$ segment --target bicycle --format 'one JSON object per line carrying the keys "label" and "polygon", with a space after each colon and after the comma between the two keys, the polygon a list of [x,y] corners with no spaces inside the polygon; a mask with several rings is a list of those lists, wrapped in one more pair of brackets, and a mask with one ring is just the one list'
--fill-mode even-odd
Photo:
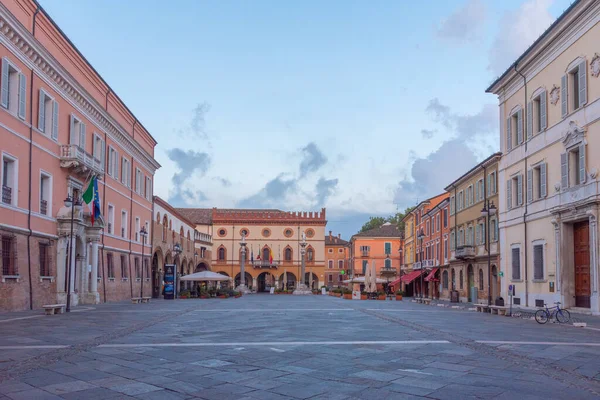
{"label": "bicycle", "polygon": [[568,310],[560,308],[560,302],[555,302],[555,307],[548,308],[547,304],[545,302],[544,305],[545,309],[541,309],[535,312],[535,320],[540,324],[544,324],[548,322],[548,320],[554,317],[558,323],[566,323],[570,321],[570,314]]}

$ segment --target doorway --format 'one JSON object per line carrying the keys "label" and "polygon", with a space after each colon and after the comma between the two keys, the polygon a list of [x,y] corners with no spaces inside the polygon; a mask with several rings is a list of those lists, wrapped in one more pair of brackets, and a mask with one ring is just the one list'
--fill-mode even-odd
{"label": "doorway", "polygon": [[470,263],[468,266],[467,273],[467,287],[468,293],[467,291],[468,301],[471,302],[477,300],[472,298],[473,291],[472,288],[474,285],[474,272],[473,267]]}
{"label": "doorway", "polygon": [[575,307],[590,308],[590,297],[591,295],[590,280],[589,225],[589,221],[585,221],[574,224],[574,265],[575,295]]}
{"label": "doorway", "polygon": [[274,277],[271,273],[265,272],[263,272],[258,276],[257,281],[257,291],[260,292],[266,292],[270,291],[271,287],[274,287]]}

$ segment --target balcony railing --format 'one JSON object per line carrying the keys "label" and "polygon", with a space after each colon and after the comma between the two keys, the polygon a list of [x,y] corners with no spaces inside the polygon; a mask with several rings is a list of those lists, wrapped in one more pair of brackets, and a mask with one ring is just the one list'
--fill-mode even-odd
{"label": "balcony railing", "polygon": [[76,173],[83,174],[87,174],[90,170],[98,175],[98,178],[101,179],[101,173],[105,170],[101,160],[98,159],[86,152],[79,145],[71,144],[69,145],[62,145],[60,155],[61,167],[66,168],[72,168]]}
{"label": "balcony railing", "polygon": [[362,257],[368,257],[370,256],[370,252],[368,251],[362,251],[361,254]]}
{"label": "balcony railing", "polygon": [[474,258],[475,256],[475,250],[474,246],[458,246],[455,252],[455,255],[456,259],[467,259]]}
{"label": "balcony railing", "polygon": [[268,269],[275,268],[275,269],[281,264],[277,261],[270,262],[269,260],[255,260],[255,261],[251,263],[255,269]]}
{"label": "balcony railing", "polygon": [[413,263],[413,267],[412,265],[413,270],[418,270],[422,268],[422,263],[420,262],[417,262]]}
{"label": "balcony railing", "polygon": [[122,227],[121,230],[121,237],[124,238],[125,238],[125,228]]}
{"label": "balcony railing", "polygon": [[7,186],[2,185],[2,202],[7,204],[11,204],[12,202],[12,188]]}
{"label": "balcony railing", "polygon": [[41,201],[40,199],[40,213],[43,215],[47,215],[47,208],[48,204],[47,201],[42,199]]}
{"label": "balcony railing", "polygon": [[111,234],[112,234],[112,226],[111,222],[108,222],[107,227],[108,233]]}

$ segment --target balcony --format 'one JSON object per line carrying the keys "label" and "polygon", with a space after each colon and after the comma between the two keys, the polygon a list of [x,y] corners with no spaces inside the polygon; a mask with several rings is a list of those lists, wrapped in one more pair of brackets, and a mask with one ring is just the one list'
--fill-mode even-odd
{"label": "balcony", "polygon": [[394,268],[385,268],[385,267],[380,270],[380,276],[386,278],[391,278],[396,276],[397,274],[397,270]]}
{"label": "balcony", "polygon": [[456,248],[455,255],[456,259],[471,259],[475,258],[475,250],[474,246],[461,246]]}
{"label": "balcony", "polygon": [[437,265],[437,260],[425,260],[423,261],[422,262],[422,267],[425,268],[430,268],[435,266],[436,263]]}
{"label": "balcony", "polygon": [[12,202],[12,188],[7,186],[2,185],[2,202],[6,204],[11,204]]}
{"label": "balcony", "polygon": [[208,243],[212,244],[212,235],[196,231],[195,230],[194,236],[194,240],[197,241]]}
{"label": "balcony", "polygon": [[370,256],[370,252],[368,251],[363,251],[359,254],[361,254],[361,257],[368,257]]}
{"label": "balcony", "polygon": [[270,260],[255,260],[255,261],[251,263],[255,269],[275,269],[279,266],[279,262],[275,261],[271,262],[268,261]]}
{"label": "balcony", "polygon": [[104,169],[102,161],[98,159],[86,152],[78,145],[70,144],[72,145],[62,145],[60,153],[60,163],[61,167],[71,169],[78,174],[86,177],[90,171],[96,174],[98,179],[102,179],[102,173]]}
{"label": "balcony", "polygon": [[412,269],[415,270],[420,270],[422,267],[422,263],[420,262],[415,262],[414,264],[413,262]]}

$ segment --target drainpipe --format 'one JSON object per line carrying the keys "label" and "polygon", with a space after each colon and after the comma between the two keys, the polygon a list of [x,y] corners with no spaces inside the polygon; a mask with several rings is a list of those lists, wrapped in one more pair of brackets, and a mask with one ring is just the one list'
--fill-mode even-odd
{"label": "drainpipe", "polygon": [[[28,226],[27,241],[28,276],[29,278],[29,307],[31,311],[33,308],[33,293],[31,257],[31,241],[32,231],[31,227],[32,205],[32,160],[33,138],[33,86],[34,72],[32,67],[30,77],[30,112],[29,125],[30,123],[29,132],[29,158],[28,167],[29,165],[28,174],[29,179],[28,202],[28,213],[27,222]],[[32,35],[35,39],[36,21],[36,17],[40,10],[40,5],[36,3],[36,9],[33,15],[32,26]]]}
{"label": "drainpipe", "polygon": [[[526,194],[526,186],[525,189],[521,188],[523,195],[524,193],[523,200],[525,208],[523,214],[524,236],[524,255],[525,277],[525,290],[526,302],[525,306],[528,307],[529,305],[528,264],[528,252],[527,229],[527,224],[528,200]],[[514,68],[515,72],[523,78],[524,88],[524,106],[523,104],[524,117],[523,121],[524,125],[523,129],[524,135],[525,152],[524,163],[524,177],[526,182],[527,176],[527,164],[528,158],[527,153],[528,141],[525,136],[527,134],[526,130],[527,122],[527,84],[526,77],[517,69],[517,65],[515,62]],[[525,181],[525,186],[527,185]]]}

